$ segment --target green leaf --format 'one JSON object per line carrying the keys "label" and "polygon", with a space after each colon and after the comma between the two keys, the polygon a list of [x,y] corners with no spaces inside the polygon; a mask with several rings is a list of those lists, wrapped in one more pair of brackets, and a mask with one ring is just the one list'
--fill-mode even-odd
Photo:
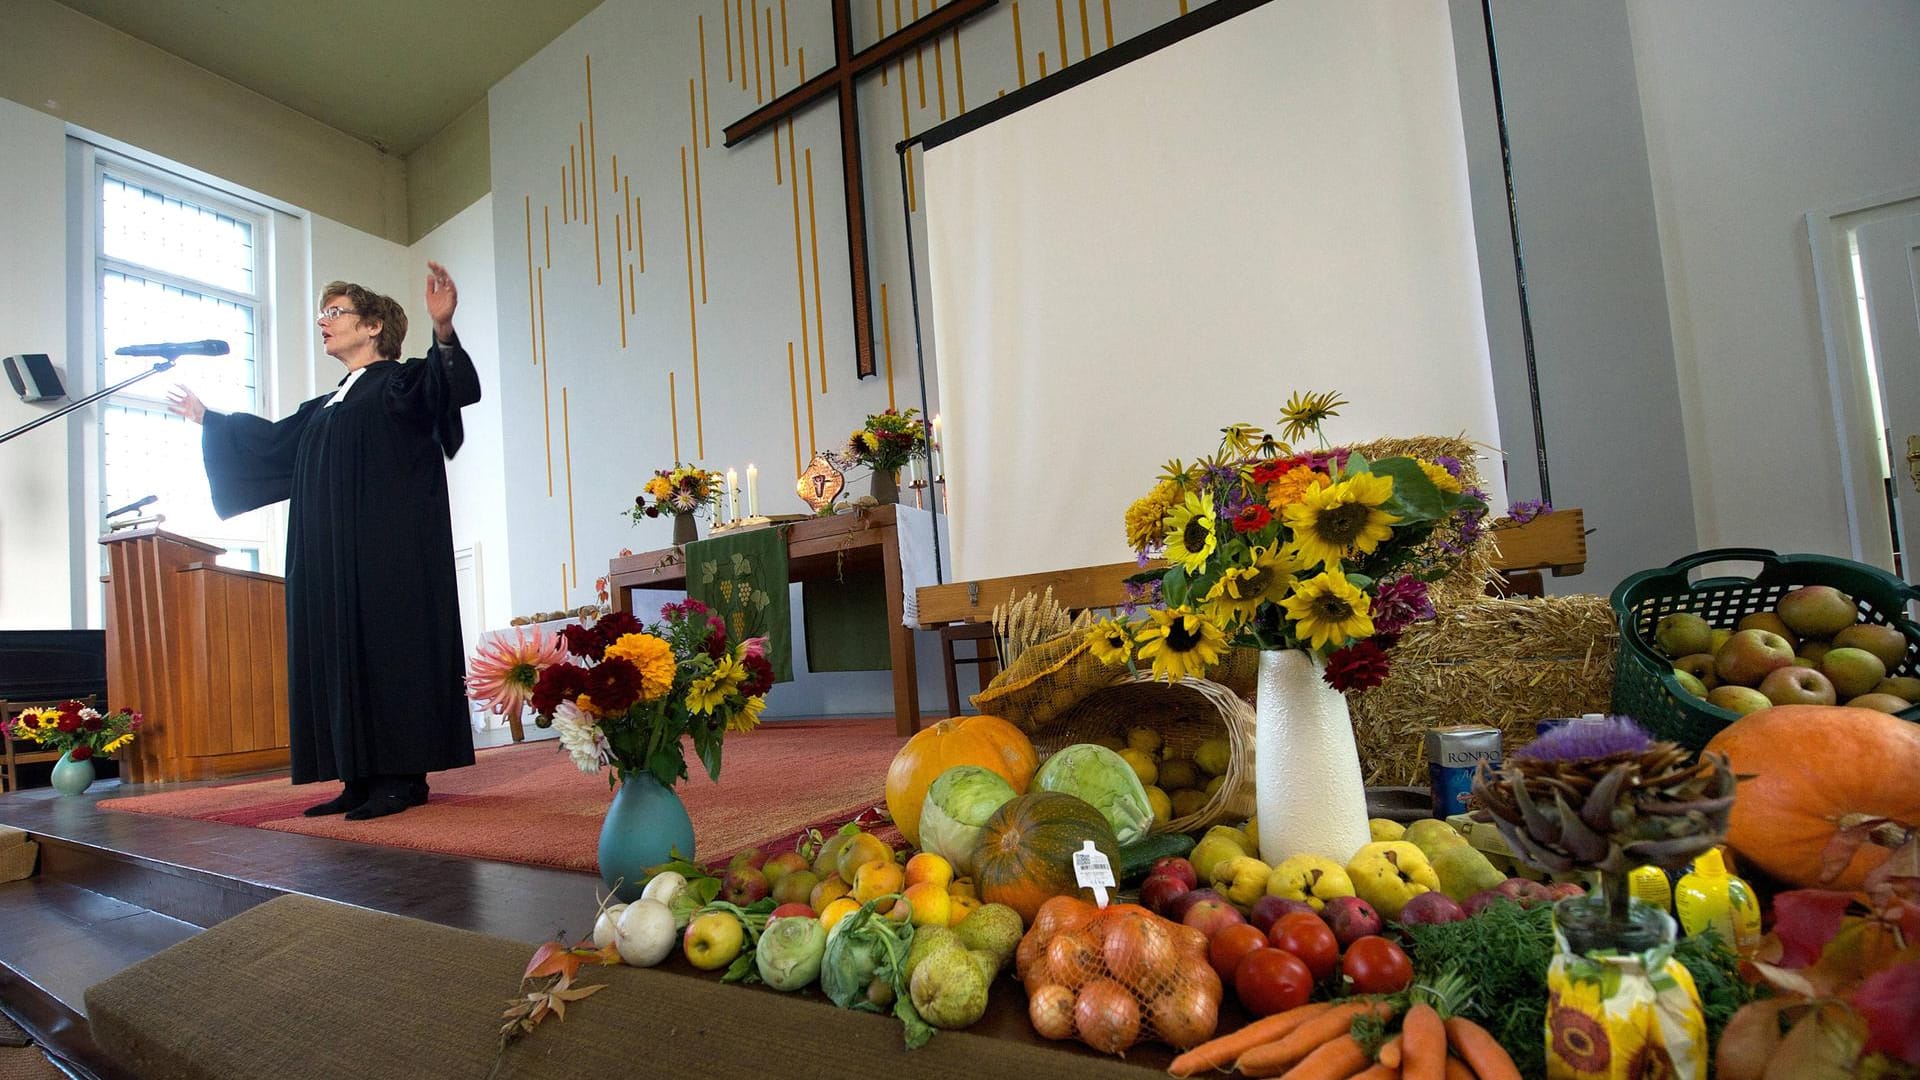
{"label": "green leaf", "polygon": [[715,737],[707,744],[698,747],[700,757],[706,767],[711,780],[717,782],[721,771],[723,742],[721,738]]}
{"label": "green leaf", "polygon": [[1393,496],[1383,508],[1400,517],[1403,523],[1440,520],[1449,512],[1447,502],[1415,460],[1405,457],[1393,457],[1374,462],[1371,468],[1373,473],[1390,477],[1394,485]]}

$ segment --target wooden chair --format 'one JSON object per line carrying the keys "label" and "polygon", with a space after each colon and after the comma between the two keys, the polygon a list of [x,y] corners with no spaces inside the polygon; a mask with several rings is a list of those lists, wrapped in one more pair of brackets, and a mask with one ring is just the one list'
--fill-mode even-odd
{"label": "wooden chair", "polygon": [[0,699],[0,716],[6,723],[0,729],[0,740],[4,745],[0,752],[0,793],[11,792],[19,787],[17,767],[24,764],[55,762],[62,756],[60,751],[38,749],[22,752],[18,751],[10,732],[13,719],[27,709],[59,706],[68,700],[78,700],[85,706],[96,707],[93,695],[77,699],[66,698],[43,700],[14,700]]}

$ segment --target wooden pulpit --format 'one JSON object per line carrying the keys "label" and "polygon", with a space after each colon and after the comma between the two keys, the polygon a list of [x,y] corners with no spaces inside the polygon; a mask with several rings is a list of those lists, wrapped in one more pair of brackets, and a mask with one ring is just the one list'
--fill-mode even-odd
{"label": "wooden pulpit", "polygon": [[139,709],[146,721],[134,742],[119,754],[124,779],[133,782],[199,780],[287,767],[288,745],[284,579],[271,575],[218,566],[214,560],[224,549],[150,527],[108,534],[99,541],[107,548],[106,605],[107,679],[112,707]]}

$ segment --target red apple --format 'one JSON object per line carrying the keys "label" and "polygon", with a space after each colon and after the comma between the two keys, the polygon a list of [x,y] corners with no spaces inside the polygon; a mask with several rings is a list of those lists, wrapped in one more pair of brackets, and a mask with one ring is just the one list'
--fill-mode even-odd
{"label": "red apple", "polygon": [[1784,638],[1797,650],[1800,644],[1798,637],[1775,612],[1758,612],[1743,617],[1736,623],[1736,631],[1758,629],[1776,634]]}
{"label": "red apple", "polygon": [[1735,633],[1716,654],[1716,670],[1722,681],[1747,686],[1756,686],[1770,671],[1793,664],[1796,655],[1793,648],[1782,636],[1762,630],[1746,630]]}
{"label": "red apple", "polygon": [[1708,690],[1720,684],[1715,657],[1710,653],[1703,652],[1686,656],[1674,661],[1673,668],[1693,676]]}
{"label": "red apple", "polygon": [[1428,925],[1461,921],[1467,918],[1466,912],[1454,901],[1442,892],[1430,891],[1415,896],[1406,903],[1398,919],[1403,925]]}
{"label": "red apple", "polygon": [[795,902],[782,904],[773,909],[769,914],[768,918],[769,922],[777,919],[791,916],[795,917],[816,918],[817,914],[808,904]]}
{"label": "red apple", "polygon": [[1154,860],[1149,869],[1149,876],[1170,876],[1184,882],[1189,890],[1198,887],[1197,873],[1190,861],[1183,857],[1169,856]]}
{"label": "red apple", "polygon": [[777,904],[798,903],[810,903],[812,892],[820,881],[810,868],[791,871],[772,884],[770,894]]}
{"label": "red apple", "polygon": [[1159,915],[1167,915],[1169,907],[1178,898],[1191,891],[1191,886],[1185,881],[1172,875],[1152,874],[1142,884],[1140,892],[1140,903],[1150,911]]}
{"label": "red apple", "polygon": [[1255,900],[1249,911],[1248,918],[1250,923],[1264,932],[1269,931],[1274,923],[1287,914],[1298,912],[1317,914],[1311,905],[1306,901],[1269,895],[1264,895]]}
{"label": "red apple", "polygon": [[741,865],[729,871],[723,883],[722,896],[727,902],[742,906],[748,905],[770,895],[771,887],[765,874],[757,868],[750,865]]}
{"label": "red apple", "polygon": [[1243,924],[1247,921],[1234,906],[1224,898],[1202,899],[1188,907],[1182,919],[1183,924],[1199,930],[1211,940],[1219,931],[1229,926]]}
{"label": "red apple", "polygon": [[1814,585],[1795,589],[1782,598],[1776,606],[1776,611],[1789,628],[1804,637],[1831,637],[1859,621],[1858,609],[1854,599],[1830,586]]}
{"label": "red apple", "polygon": [[[1835,686],[1826,676],[1810,668],[1798,666],[1776,668],[1763,679],[1758,689],[1774,705],[1832,705],[1837,700]],[[1869,660],[1873,659],[1869,654],[1860,653]]]}
{"label": "red apple", "polygon": [[729,861],[727,865],[729,870],[735,869],[744,866],[750,866],[757,869],[763,866],[769,856],[756,847],[752,847],[737,852]]}
{"label": "red apple", "polygon": [[787,851],[767,859],[760,867],[771,884],[777,885],[779,881],[791,872],[810,869],[810,863],[795,851]]}
{"label": "red apple", "polygon": [[1167,910],[1162,914],[1171,921],[1182,922],[1186,913],[1191,906],[1203,900],[1224,900],[1223,896],[1212,888],[1195,888],[1168,901]]}
{"label": "red apple", "polygon": [[1335,897],[1327,902],[1320,914],[1334,932],[1339,944],[1343,950],[1360,938],[1380,934],[1383,926],[1382,918],[1369,902],[1358,897]]}

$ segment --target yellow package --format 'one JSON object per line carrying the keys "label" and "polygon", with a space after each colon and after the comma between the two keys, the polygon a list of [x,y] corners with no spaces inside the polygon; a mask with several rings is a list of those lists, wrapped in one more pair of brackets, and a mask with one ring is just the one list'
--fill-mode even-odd
{"label": "yellow package", "polygon": [[1569,952],[1563,938],[1548,971],[1548,1006],[1546,1020],[1548,1080],[1623,1080],[1646,1077],[1707,1080],[1707,1040],[1699,996],[1691,975],[1666,946],[1643,953],[1579,955]]}

